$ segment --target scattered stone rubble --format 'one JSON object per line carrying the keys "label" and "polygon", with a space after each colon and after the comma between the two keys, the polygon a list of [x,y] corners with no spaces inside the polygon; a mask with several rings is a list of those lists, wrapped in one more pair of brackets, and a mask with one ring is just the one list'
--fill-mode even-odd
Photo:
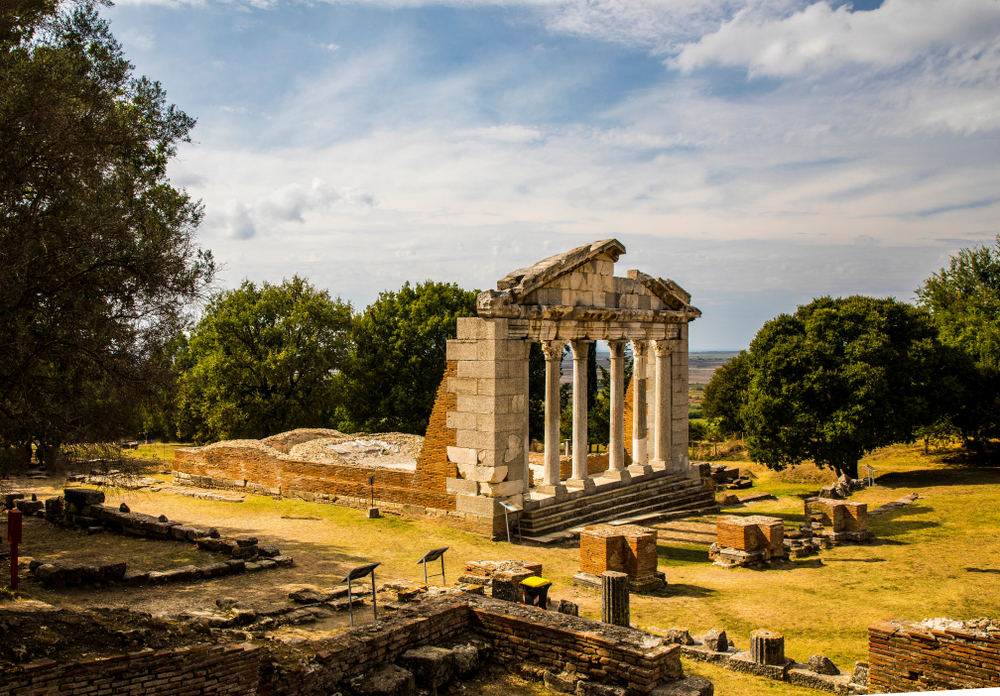
{"label": "scattered stone rubble", "polygon": [[741,490],[751,488],[753,483],[748,471],[746,475],[742,474],[740,468],[733,468],[723,464],[711,464],[711,477],[716,483],[716,488],[726,490]]}
{"label": "scattered stone rubble", "polygon": [[202,566],[191,565],[162,571],[128,571],[124,562],[116,561],[94,564],[82,564],[62,559],[33,559],[29,565],[29,572],[46,587],[58,589],[90,583],[121,582],[131,585],[183,582],[231,574],[292,566],[293,559],[280,553],[279,548],[271,544],[260,544],[258,538],[250,536],[222,537],[215,528],[207,530],[170,521],[163,514],[157,517],[133,512],[123,502],[117,509],[103,505],[105,498],[103,491],[90,489],[66,488],[64,495],[37,502],[45,508],[41,513],[49,521],[60,526],[83,529],[88,533],[111,532],[154,539],[194,542],[202,549],[227,556],[226,560]]}
{"label": "scattered stone rubble", "polygon": [[912,493],[897,500],[885,504],[881,506],[873,511],[869,512],[869,517],[883,515],[895,510],[903,508],[913,504],[919,497],[917,493]]}
{"label": "scattered stone rubble", "polygon": [[[729,670],[789,682],[796,685],[837,694],[867,694],[867,663],[858,661],[852,674],[843,673],[827,656],[813,655],[805,664],[785,657],[781,648],[780,664],[769,664],[755,660],[751,651],[740,651],[722,629],[716,628],[710,630],[702,636],[691,636],[687,628],[679,627],[664,629],[649,627],[648,631],[662,636],[671,642],[680,645],[684,657],[714,664]],[[772,632],[761,631],[779,638],[783,644],[783,637]]]}
{"label": "scattered stone rubble", "polygon": [[868,528],[868,519],[867,504],[822,497],[807,498],[804,504],[804,513],[806,521],[811,525],[815,533],[824,537],[837,547],[842,544],[870,542],[874,536]]}
{"label": "scattered stone rubble", "polygon": [[758,515],[744,517],[730,516],[721,516],[717,518],[716,525],[717,540],[710,547],[709,556],[715,565],[728,568],[735,567],[759,567],[774,561],[786,560],[787,552],[784,542],[784,532],[783,519]]}
{"label": "scattered stone rubble", "polygon": [[822,488],[819,495],[820,498],[838,499],[842,500],[848,498],[853,492],[865,489],[865,480],[861,479],[853,479],[842,473],[836,482]]}

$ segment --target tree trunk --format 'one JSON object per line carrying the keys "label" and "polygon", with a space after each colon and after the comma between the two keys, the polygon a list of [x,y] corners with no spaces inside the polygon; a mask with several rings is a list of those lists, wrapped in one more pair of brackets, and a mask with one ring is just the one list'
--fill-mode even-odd
{"label": "tree trunk", "polygon": [[785,661],[784,652],[784,638],[782,634],[762,629],[759,629],[751,632],[751,658],[756,664],[779,665],[784,665]]}
{"label": "tree trunk", "polygon": [[628,627],[630,623],[629,590],[629,579],[627,574],[613,571],[604,571],[602,575],[602,621],[609,624]]}

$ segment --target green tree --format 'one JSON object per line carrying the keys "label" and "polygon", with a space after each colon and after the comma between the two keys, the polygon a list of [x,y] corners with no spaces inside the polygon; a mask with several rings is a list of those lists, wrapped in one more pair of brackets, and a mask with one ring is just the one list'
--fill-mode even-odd
{"label": "green tree", "polygon": [[186,141],[195,121],[169,104],[159,83],[135,76],[94,1],[4,3],[0,15],[0,445],[115,439],[137,431],[142,404],[165,385],[171,374],[156,357],[182,324],[184,308],[200,297],[215,271],[210,254],[200,251],[193,238],[203,216],[200,204],[169,184],[165,171],[179,141]]}
{"label": "green tree", "polygon": [[750,376],[750,358],[747,351],[741,351],[738,355],[715,371],[709,383],[704,390],[701,404],[703,417],[715,422],[720,432],[730,435],[746,431],[740,416],[740,409],[744,402],[744,396],[749,388]]}
{"label": "green tree", "polygon": [[854,296],[846,298],[821,298],[799,308],[794,315],[782,315],[766,323],[751,344],[748,356],[750,381],[739,412],[751,458],[777,470],[811,459],[817,464],[857,478],[858,461],[871,450],[894,443],[912,441],[918,427],[933,421],[935,413],[931,403],[936,393],[935,363],[941,351],[929,313],[896,300]]}
{"label": "green tree", "polygon": [[338,378],[349,357],[352,313],[350,304],[334,298],[297,276],[278,285],[245,281],[240,288],[215,294],[178,358],[181,369],[178,399],[179,435],[200,442],[228,439],[259,438],[298,427],[334,427],[342,380]]}
{"label": "green tree", "polygon": [[1000,234],[995,245],[963,249],[951,260],[948,268],[943,268],[926,280],[916,292],[919,304],[931,312],[942,343],[961,351],[971,359],[972,365],[953,364],[949,371],[958,383],[964,397],[949,415],[949,420],[959,431],[970,448],[980,449],[988,438],[1000,435]]}
{"label": "green tree", "polygon": [[475,316],[477,291],[466,291],[453,284],[428,281],[413,287],[408,282],[397,292],[383,292],[355,321],[353,333],[354,345],[349,373],[349,397],[346,403],[347,417],[343,428],[372,432],[396,431],[420,434],[425,433],[446,362],[446,340],[456,338],[457,317]]}

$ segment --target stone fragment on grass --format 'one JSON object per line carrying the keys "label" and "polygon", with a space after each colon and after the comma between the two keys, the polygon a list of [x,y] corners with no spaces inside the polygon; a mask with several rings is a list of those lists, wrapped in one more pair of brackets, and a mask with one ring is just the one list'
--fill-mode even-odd
{"label": "stone fragment on grass", "polygon": [[832,661],[828,657],[820,655],[814,655],[809,658],[808,664],[810,670],[818,674],[835,676],[839,675],[840,671]]}
{"label": "stone fragment on grass", "polygon": [[272,544],[267,544],[263,545],[258,545],[257,549],[257,553],[261,556],[269,558],[281,555],[281,553],[278,547]]}
{"label": "stone fragment on grass", "polygon": [[728,639],[724,630],[713,628],[702,637],[702,642],[706,648],[716,652],[726,652],[729,648],[729,644]]}

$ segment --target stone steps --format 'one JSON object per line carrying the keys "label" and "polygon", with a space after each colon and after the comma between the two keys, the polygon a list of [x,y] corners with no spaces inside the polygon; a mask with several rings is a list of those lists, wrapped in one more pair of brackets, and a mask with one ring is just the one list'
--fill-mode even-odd
{"label": "stone steps", "polygon": [[651,524],[665,520],[697,515],[719,513],[719,508],[712,494],[703,487],[700,481],[673,474],[659,476],[630,485],[579,497],[541,507],[533,507],[524,511],[521,518],[521,531],[523,536],[539,542],[567,540],[578,536],[584,526],[601,522],[617,524]]}

